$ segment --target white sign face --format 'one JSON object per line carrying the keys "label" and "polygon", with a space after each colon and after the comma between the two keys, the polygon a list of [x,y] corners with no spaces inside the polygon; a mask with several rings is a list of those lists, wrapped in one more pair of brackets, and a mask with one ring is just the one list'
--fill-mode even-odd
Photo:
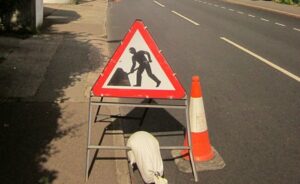
{"label": "white sign face", "polygon": [[130,41],[108,77],[103,86],[103,88],[133,89],[161,90],[174,90],[174,87],[165,73],[157,60],[153,54],[146,43],[139,30],[137,30]]}

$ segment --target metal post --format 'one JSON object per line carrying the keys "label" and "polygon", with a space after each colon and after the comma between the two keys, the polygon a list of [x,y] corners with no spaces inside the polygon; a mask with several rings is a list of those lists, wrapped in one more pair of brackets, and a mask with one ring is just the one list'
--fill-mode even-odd
{"label": "metal post", "polygon": [[190,148],[189,152],[191,164],[194,176],[195,182],[198,182],[198,177],[197,172],[195,166],[193,154],[192,149],[192,145],[190,129],[189,111],[189,109],[188,101],[186,98],[185,102],[186,108],[186,124],[187,128],[186,130],[188,142],[188,144]]}
{"label": "metal post", "polygon": [[85,179],[87,182],[89,175],[90,160],[89,156],[90,158],[90,149],[89,149],[91,138],[91,130],[92,122],[91,124],[92,114],[92,110],[91,97],[89,97],[89,105],[88,112],[89,110],[88,114],[89,112],[88,119],[88,128],[87,145],[86,162],[86,168]]}

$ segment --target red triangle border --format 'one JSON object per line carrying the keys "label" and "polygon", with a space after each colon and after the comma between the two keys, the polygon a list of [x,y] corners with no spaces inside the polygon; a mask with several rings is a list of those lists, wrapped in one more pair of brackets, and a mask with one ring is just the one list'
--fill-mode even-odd
{"label": "red triangle border", "polygon": [[[95,83],[92,88],[92,95],[102,97],[114,97],[137,98],[145,98],[178,99],[183,99],[186,95],[185,91],[180,83],[177,79],[173,71],[160,51],[152,37],[141,20],[136,20],[131,27],[129,31],[125,36],[122,42],[116,50],[112,57],[107,64],[103,71],[103,72]],[[103,86],[109,76],[109,75],[116,65],[119,59],[127,47],[131,40],[137,30],[139,31],[149,48],[152,53],[158,62],[175,89],[176,90],[160,90],[138,89],[133,89],[103,88]]]}

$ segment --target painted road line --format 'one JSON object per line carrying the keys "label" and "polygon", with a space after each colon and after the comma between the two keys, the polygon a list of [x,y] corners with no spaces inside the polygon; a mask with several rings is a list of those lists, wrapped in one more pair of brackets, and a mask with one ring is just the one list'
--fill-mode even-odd
{"label": "painted road line", "polygon": [[219,38],[230,44],[245,52],[261,61],[266,64],[275,69],[279,71],[293,79],[299,82],[300,82],[300,77],[291,73],[288,71],[275,64],[274,64],[266,59],[245,48],[224,37],[221,37]]}
{"label": "painted road line", "polygon": [[275,24],[280,26],[285,27],[286,25],[276,22]]}
{"label": "painted road line", "polygon": [[236,13],[243,14],[244,14],[244,12],[239,11]]}
{"label": "painted road line", "polygon": [[269,20],[264,18],[259,18],[263,21],[269,22]]}
{"label": "painted road line", "polygon": [[156,1],[153,2],[162,7],[164,7],[166,6]]}
{"label": "painted road line", "polygon": [[294,28],[293,29],[293,30],[298,31],[300,32],[300,29]]}
{"label": "painted road line", "polygon": [[234,11],[234,9],[229,9],[229,11]]}
{"label": "painted road line", "polygon": [[220,6],[215,4],[215,5],[213,6],[218,7]]}
{"label": "painted road line", "polygon": [[249,14],[247,15],[250,17],[255,18],[256,16]]}
{"label": "painted road line", "polygon": [[223,6],[220,8],[225,9],[227,8]]}
{"label": "painted road line", "polygon": [[198,26],[200,25],[196,22],[186,17],[175,11],[173,11],[171,12],[186,20],[197,26]]}

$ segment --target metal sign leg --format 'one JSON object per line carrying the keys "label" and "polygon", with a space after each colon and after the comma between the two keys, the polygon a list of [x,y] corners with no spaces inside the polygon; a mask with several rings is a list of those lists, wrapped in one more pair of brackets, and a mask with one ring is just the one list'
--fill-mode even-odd
{"label": "metal sign leg", "polygon": [[190,127],[189,113],[188,106],[189,108],[188,104],[187,99],[185,103],[186,105],[186,120],[187,132],[188,144],[190,148],[189,153],[192,169],[194,176],[195,182],[198,182],[198,177],[197,172],[195,167],[194,158],[192,150],[191,136]]}
{"label": "metal sign leg", "polygon": [[92,109],[91,98],[89,98],[89,106],[88,111],[89,115],[88,116],[88,128],[87,145],[86,162],[86,167],[85,180],[87,181],[89,176],[90,158],[90,149],[89,149],[91,138],[91,130],[92,122],[91,124],[92,114]]}

